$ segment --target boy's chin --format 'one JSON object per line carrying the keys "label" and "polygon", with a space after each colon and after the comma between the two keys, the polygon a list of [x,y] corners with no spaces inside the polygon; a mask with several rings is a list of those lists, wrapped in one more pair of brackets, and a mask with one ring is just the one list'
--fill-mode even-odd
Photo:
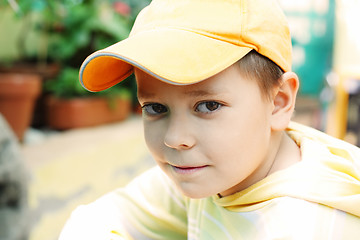
{"label": "boy's chin", "polygon": [[184,196],[185,196],[192,199],[200,199],[210,197],[214,195],[216,195],[216,193],[213,193],[201,191],[197,191],[195,190],[191,191],[185,190],[180,188],[180,190]]}

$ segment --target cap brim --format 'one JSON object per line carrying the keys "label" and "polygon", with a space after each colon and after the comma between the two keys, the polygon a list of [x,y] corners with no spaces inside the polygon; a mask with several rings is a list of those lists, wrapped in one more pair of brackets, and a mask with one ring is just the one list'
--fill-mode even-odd
{"label": "cap brim", "polygon": [[197,33],[179,29],[155,29],[151,31],[142,32],[130,37],[107,48],[96,52],[91,55],[85,60],[80,69],[80,81],[85,88],[91,91],[100,91],[108,88],[118,83],[128,77],[133,71],[134,66],[163,81],[173,84],[192,84],[208,78],[218,73],[234,63],[248,53],[252,49],[247,47],[242,47]]}

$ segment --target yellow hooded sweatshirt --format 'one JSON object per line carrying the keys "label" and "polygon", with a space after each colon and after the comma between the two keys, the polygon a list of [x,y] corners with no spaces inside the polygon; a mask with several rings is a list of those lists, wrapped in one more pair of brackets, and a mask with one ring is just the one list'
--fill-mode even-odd
{"label": "yellow hooded sweatshirt", "polygon": [[314,240],[331,239],[360,239],[360,149],[352,145],[305,126],[292,122],[287,130],[288,135],[301,147],[301,161],[286,169],[274,173],[246,189],[233,195],[221,198],[215,196],[202,199],[190,199],[181,195],[173,184],[161,171],[157,166],[137,178],[126,187],[108,194],[91,204],[79,207],[72,215],[68,221],[61,235],[60,240],[74,239],[137,239],[174,240],[178,239],[207,240],[243,239],[247,240],[288,239]]}

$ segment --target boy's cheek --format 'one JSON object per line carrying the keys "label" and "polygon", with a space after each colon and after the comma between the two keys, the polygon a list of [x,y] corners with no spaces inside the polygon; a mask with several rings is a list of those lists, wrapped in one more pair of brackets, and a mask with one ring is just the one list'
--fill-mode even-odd
{"label": "boy's cheek", "polygon": [[149,149],[152,153],[157,155],[162,151],[165,146],[163,142],[163,138],[161,137],[162,135],[153,128],[144,126],[144,135],[146,144]]}

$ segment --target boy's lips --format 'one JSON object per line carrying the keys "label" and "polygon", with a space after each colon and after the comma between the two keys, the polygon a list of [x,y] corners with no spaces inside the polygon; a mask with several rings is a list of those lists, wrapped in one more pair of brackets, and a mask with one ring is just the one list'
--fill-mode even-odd
{"label": "boy's lips", "polygon": [[208,167],[208,165],[194,166],[177,166],[171,165],[175,172],[181,174],[191,174],[199,171],[207,167]]}

